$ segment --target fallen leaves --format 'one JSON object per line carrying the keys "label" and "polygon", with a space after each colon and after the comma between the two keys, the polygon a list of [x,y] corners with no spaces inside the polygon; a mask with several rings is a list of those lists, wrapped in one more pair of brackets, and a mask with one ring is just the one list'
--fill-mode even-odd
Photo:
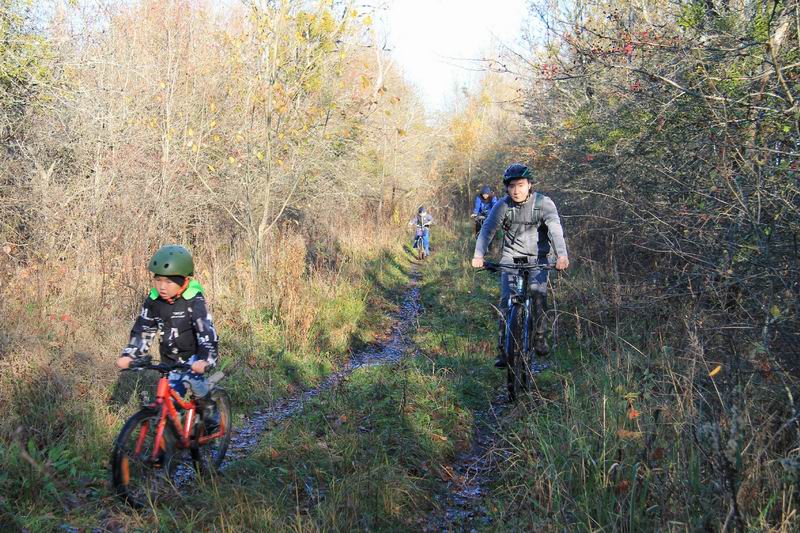
{"label": "fallen leaves", "polygon": [[643,433],[639,431],[632,431],[623,429],[617,430],[617,436],[623,439],[642,439]]}
{"label": "fallen leaves", "polygon": [[651,460],[656,461],[658,461],[664,458],[666,451],[663,447],[659,447],[654,449],[651,455]]}

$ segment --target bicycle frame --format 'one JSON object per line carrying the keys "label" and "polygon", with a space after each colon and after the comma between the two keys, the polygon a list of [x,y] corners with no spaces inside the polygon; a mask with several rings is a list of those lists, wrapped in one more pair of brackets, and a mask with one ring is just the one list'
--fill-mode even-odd
{"label": "bicycle frame", "polygon": [[416,225],[415,230],[414,247],[420,247],[424,248],[424,234],[428,227],[424,226]]}
{"label": "bicycle frame", "polygon": [[[166,375],[162,375],[158,383],[157,389],[156,400],[146,407],[160,410],[151,460],[156,461],[159,451],[165,451],[164,434],[168,420],[172,425],[179,439],[179,448],[188,448],[192,445],[191,432],[196,415],[197,405],[194,400],[185,400],[172,388]],[[226,428],[221,420],[219,429],[214,434],[202,436],[196,439],[198,445],[203,445],[210,441],[225,436]],[[140,453],[149,428],[145,423],[141,429],[135,448],[135,453]],[[175,405],[176,404],[186,411],[183,423]]]}
{"label": "bicycle frame", "polygon": [[524,313],[523,317],[524,321],[522,344],[522,353],[528,353],[530,344],[530,335],[531,297],[529,289],[530,269],[525,269],[516,275],[516,283],[510,286],[510,292],[508,302],[508,315],[505,321],[505,350],[509,359],[513,351],[510,343],[513,342],[511,330],[511,326],[513,323],[513,313],[520,311]]}
{"label": "bicycle frame", "polygon": [[531,264],[522,262],[518,264],[507,264],[486,262],[483,269],[494,272],[504,272],[515,276],[515,283],[509,285],[510,292],[507,303],[508,314],[505,318],[505,343],[504,348],[507,355],[511,353],[510,338],[510,330],[514,313],[520,308],[525,315],[524,319],[523,342],[524,353],[528,353],[530,342],[531,295],[529,287],[531,271],[554,270],[554,264],[540,263]]}

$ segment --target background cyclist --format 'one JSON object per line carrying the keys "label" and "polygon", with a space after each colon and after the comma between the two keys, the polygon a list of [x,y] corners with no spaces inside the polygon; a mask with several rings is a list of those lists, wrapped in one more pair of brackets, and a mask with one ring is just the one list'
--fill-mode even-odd
{"label": "background cyclist", "polygon": [[[423,227],[423,240],[424,252],[427,257],[430,253],[430,225],[432,224],[433,220],[432,216],[427,212],[425,206],[420,206],[417,215],[408,223],[410,225]],[[416,236],[412,242],[412,247],[415,246]]]}
{"label": "background cyclist", "polygon": [[486,218],[493,207],[497,204],[498,200],[494,194],[491,187],[485,184],[481,189],[479,194],[475,197],[473,210],[470,216],[475,220],[475,235],[479,234],[483,221],[477,217],[482,217]]}

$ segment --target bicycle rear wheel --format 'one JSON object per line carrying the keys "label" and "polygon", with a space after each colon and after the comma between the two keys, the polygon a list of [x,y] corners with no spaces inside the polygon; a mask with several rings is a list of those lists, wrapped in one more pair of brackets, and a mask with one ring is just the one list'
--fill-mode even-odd
{"label": "bicycle rear wheel", "polygon": [[527,358],[527,348],[525,341],[525,312],[521,305],[513,305],[510,311],[508,332],[509,340],[506,344],[508,352],[507,357],[508,364],[507,377],[507,384],[510,403],[514,402],[520,394],[524,394],[529,389],[529,372]]}
{"label": "bicycle rear wheel", "polygon": [[152,409],[143,409],[132,416],[124,425],[115,442],[111,457],[112,481],[117,495],[124,501],[135,508],[152,504],[165,495],[175,491],[173,478],[177,464],[176,453],[176,438],[170,423],[165,427],[159,451],[153,454],[159,417],[159,412]]}
{"label": "bicycle rear wheel", "polygon": [[[191,448],[191,454],[195,469],[198,473],[207,474],[217,471],[221,465],[223,461],[232,436],[232,414],[229,397],[223,389],[217,388],[211,391],[211,397],[215,403],[219,418],[219,424],[217,428],[207,427],[207,423],[201,418],[197,420],[196,437]],[[216,433],[222,434],[200,445],[199,440],[207,436],[212,436]]]}

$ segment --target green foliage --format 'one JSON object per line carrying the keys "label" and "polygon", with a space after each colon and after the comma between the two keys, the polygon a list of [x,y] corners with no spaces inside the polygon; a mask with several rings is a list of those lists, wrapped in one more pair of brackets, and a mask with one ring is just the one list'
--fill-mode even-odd
{"label": "green foliage", "polygon": [[367,309],[367,304],[362,293],[351,289],[345,291],[323,304],[320,308],[313,328],[314,334],[318,336],[318,344],[324,350],[339,356],[343,355],[351,343],[351,337],[357,334],[358,326],[363,322],[362,318]]}
{"label": "green foliage", "polygon": [[677,19],[678,26],[687,30],[699,28],[705,19],[706,9],[705,2],[701,0],[694,0],[683,5],[682,10]]}
{"label": "green foliage", "polygon": [[761,0],[755,3],[756,13],[752,20],[751,34],[753,39],[762,44],[768,41],[771,33],[776,28],[772,27],[780,13],[784,12],[784,2],[781,0]]}
{"label": "green foliage", "polygon": [[14,106],[24,106],[30,99],[35,87],[48,81],[49,71],[47,60],[50,55],[49,45],[45,38],[34,31],[30,26],[30,11],[32,2],[28,0],[1,0],[0,5],[0,109],[4,114],[14,112]]}

